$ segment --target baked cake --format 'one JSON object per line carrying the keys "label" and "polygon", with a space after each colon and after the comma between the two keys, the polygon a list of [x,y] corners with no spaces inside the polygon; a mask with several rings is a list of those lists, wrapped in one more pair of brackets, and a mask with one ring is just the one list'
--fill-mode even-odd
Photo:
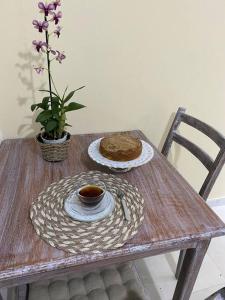
{"label": "baked cake", "polygon": [[107,158],[114,161],[129,161],[135,159],[140,156],[140,155],[142,151],[142,144],[140,140],[127,134],[114,134],[110,136],[103,138],[100,143],[100,147],[99,150],[102,155]]}

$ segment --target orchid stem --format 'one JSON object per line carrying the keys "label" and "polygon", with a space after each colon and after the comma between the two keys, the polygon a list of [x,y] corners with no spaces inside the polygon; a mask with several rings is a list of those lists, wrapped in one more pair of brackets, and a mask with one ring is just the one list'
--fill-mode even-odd
{"label": "orchid stem", "polygon": [[52,75],[50,73],[51,80],[55,90],[59,98],[60,98],[59,94],[56,87],[55,83],[54,83]]}
{"label": "orchid stem", "polygon": [[[47,46],[47,53],[46,51],[47,59],[47,64],[48,74],[49,88],[50,94],[51,104],[51,108],[53,103],[52,98],[52,93],[51,78],[50,60],[49,55],[49,40],[48,31],[45,31],[46,42]],[[45,17],[45,21],[47,21],[46,15]]]}
{"label": "orchid stem", "polygon": [[[47,53],[46,51],[47,59],[47,63],[48,73],[49,89],[50,96],[51,108],[53,107],[53,100],[52,93],[51,76],[51,69],[49,53],[49,37],[48,30],[46,30],[45,33],[47,48]],[[56,133],[54,130],[53,135],[54,140],[56,137]],[[47,17],[45,15],[45,21],[47,21]]]}

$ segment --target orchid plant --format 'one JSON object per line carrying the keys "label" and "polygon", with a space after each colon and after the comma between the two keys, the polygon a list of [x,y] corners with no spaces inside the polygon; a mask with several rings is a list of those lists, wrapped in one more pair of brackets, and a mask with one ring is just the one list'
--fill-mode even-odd
{"label": "orchid plant", "polygon": [[[83,88],[83,86],[67,94],[67,87],[61,97],[58,92],[51,73],[51,64],[54,60],[61,64],[66,57],[64,52],[54,49],[50,43],[50,38],[54,36],[57,40],[60,37],[62,28],[59,24],[60,24],[62,17],[62,12],[58,10],[61,5],[61,0],[55,0],[49,3],[39,2],[38,7],[44,18],[40,21],[34,19],[32,23],[35,29],[37,29],[40,34],[44,34],[44,40],[34,40],[32,43],[36,51],[41,55],[46,55],[46,60],[47,64],[46,67],[42,65],[34,66],[34,69],[38,75],[46,71],[48,75],[48,83],[49,89],[40,91],[48,93],[48,95],[44,97],[41,103],[33,104],[30,109],[33,111],[41,109],[37,116],[36,122],[40,122],[45,133],[45,137],[49,139],[59,139],[63,137],[65,132],[65,127],[70,125],[66,123],[66,113],[70,111],[81,109],[85,106],[76,102],[71,102],[71,98],[73,97],[74,93]],[[53,30],[49,30],[51,26]]]}

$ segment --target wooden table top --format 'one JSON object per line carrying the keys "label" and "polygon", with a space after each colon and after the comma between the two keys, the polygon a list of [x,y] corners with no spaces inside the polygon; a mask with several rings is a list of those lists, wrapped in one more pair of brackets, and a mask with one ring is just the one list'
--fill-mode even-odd
{"label": "wooden table top", "polygon": [[[71,176],[87,170],[98,170],[110,173],[108,169],[98,165],[89,158],[87,153],[88,145],[94,140],[102,136],[104,134],[87,134],[72,136],[68,159],[59,163],[51,163],[44,161],[41,157],[40,150],[34,139],[13,139],[3,141],[0,148],[0,286],[5,286],[17,283],[24,283],[38,279],[38,276],[47,276],[61,273],[68,269],[75,270],[79,268],[92,267],[122,261],[134,259],[138,257],[156,254],[160,252],[188,247],[199,240],[213,237],[225,234],[225,225],[183,178],[155,148],[154,158],[147,164],[123,174],[117,174],[137,186],[145,199],[145,220],[137,235],[124,246],[118,249],[105,252],[95,255],[73,255],[52,247],[39,238],[35,232],[29,218],[29,211],[32,201],[36,199],[39,193],[53,182],[67,176]],[[131,132],[145,141],[149,140],[139,131]]]}

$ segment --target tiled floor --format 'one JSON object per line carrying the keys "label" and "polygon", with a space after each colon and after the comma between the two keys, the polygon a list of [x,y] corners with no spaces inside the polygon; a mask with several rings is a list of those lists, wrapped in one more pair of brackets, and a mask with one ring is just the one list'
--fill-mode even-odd
{"label": "tiled floor", "polygon": [[[152,257],[142,260],[136,262],[136,266],[142,275],[142,280],[148,292],[153,297],[149,300],[171,300],[176,283],[174,274],[178,257],[178,252]],[[191,300],[203,300],[214,292],[223,287],[225,287],[225,237],[220,237],[212,240],[196,282],[191,298]],[[225,205],[223,206],[212,206],[212,208],[220,217],[225,222]]]}
{"label": "tiled floor", "polygon": [[[148,300],[171,300],[176,283],[174,275],[178,254],[177,252],[176,252],[163,255],[152,257],[137,261],[136,265],[147,292],[152,298]],[[191,297],[191,300],[203,300],[210,295],[219,289],[225,286],[225,237],[220,237],[212,240],[210,246],[206,255]],[[225,221],[225,206],[216,206],[218,205],[212,207],[215,212]]]}

